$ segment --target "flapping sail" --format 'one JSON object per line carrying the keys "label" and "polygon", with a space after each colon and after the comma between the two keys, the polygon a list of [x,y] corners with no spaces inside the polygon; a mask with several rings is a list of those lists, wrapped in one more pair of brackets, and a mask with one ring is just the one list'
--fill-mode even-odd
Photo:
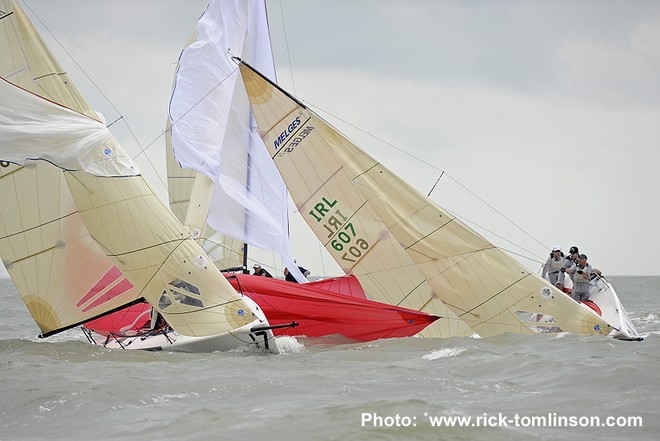
{"label": "flapping sail", "polygon": [[[244,54],[253,58],[270,77],[275,78],[264,2],[257,0],[213,0],[198,22],[196,40],[185,48],[180,58],[170,105],[172,144],[176,159],[182,167],[194,170],[214,182],[207,192],[198,193],[194,205],[188,206],[187,217],[197,208],[198,199],[204,205],[210,201],[207,224],[226,235],[258,247],[277,252],[299,281],[305,280],[290,256],[288,222],[288,194],[280,176],[266,152],[258,135],[241,79],[230,57],[234,54]],[[198,183],[202,177],[196,176],[193,181]]]}
{"label": "flapping sail", "polygon": [[[29,311],[44,335],[49,335],[82,323],[137,300],[140,295],[91,238],[75,206],[61,170],[42,161],[34,162],[25,167],[2,161],[0,165],[0,197],[2,205],[0,212],[0,256]],[[25,96],[28,91],[47,98],[48,102],[36,102],[52,108],[56,102],[69,109],[57,109],[71,114],[92,125],[97,116],[75,86],[66,71],[61,68],[21,9],[12,1],[0,0],[0,73],[3,90],[15,96]],[[26,114],[18,115],[15,108],[9,108],[4,94],[0,106],[10,120],[15,121]],[[16,128],[3,120],[3,129],[9,130]],[[8,144],[2,139],[0,150]],[[21,87],[16,88],[6,81]]]}
{"label": "flapping sail", "polygon": [[100,176],[129,176],[138,174],[137,168],[102,122],[43,98],[19,87],[4,79],[0,79],[0,94],[3,98],[3,104],[0,108],[0,139],[3,143],[2,156],[4,160],[23,165],[35,160],[41,160],[56,164],[65,170],[82,170]]}
{"label": "flapping sail", "polygon": [[[156,196],[143,177],[134,173],[117,176],[109,166],[94,170],[80,167],[80,171],[65,172],[65,180],[81,219],[96,242],[130,284],[135,287],[135,298],[142,296],[155,307],[175,330],[187,336],[206,336],[229,332],[257,321],[260,315],[237,294],[215,266],[210,263],[208,257],[172,213]],[[48,95],[36,91],[34,96],[14,85],[10,74],[5,78],[18,91],[19,99],[32,100],[36,99],[64,107],[58,96]],[[100,148],[119,168],[122,156],[120,147],[115,141],[108,156],[106,139],[91,150]],[[49,160],[60,168],[69,169],[66,156],[54,155]],[[84,100],[71,80],[66,80],[66,88],[84,105]],[[28,130],[21,130],[21,145],[29,145],[29,137],[35,135]],[[86,112],[70,109],[81,116],[97,118],[85,103]],[[43,62],[43,58],[53,59],[42,49],[34,63]],[[75,269],[84,272],[88,269],[85,262]],[[10,138],[6,144],[11,152],[15,151]],[[1,156],[6,143],[3,139],[0,160],[6,160]],[[51,248],[57,249],[59,242],[53,241]],[[44,197],[53,197],[53,192],[45,192]],[[72,274],[78,276],[74,268],[68,268]],[[18,66],[16,72],[24,70],[25,66]],[[32,152],[26,152],[26,158],[32,158]],[[93,288],[85,295],[97,293]],[[53,123],[62,123],[59,116]],[[14,22],[10,22],[9,27],[13,31]],[[22,187],[16,187],[17,192],[24,191]],[[18,259],[11,262],[10,266],[17,264]],[[11,128],[20,131],[20,125]],[[53,302],[65,300],[56,297]],[[6,101],[2,99],[0,106],[4,106]],[[13,4],[12,11],[19,12]],[[28,26],[27,18],[21,20]],[[26,184],[38,185],[38,181]],[[49,250],[36,252],[42,254]]]}
{"label": "flapping sail", "polygon": [[168,118],[168,127],[166,133],[166,151],[169,201],[170,208],[176,216],[202,247],[219,269],[240,268],[243,264],[244,242],[218,232],[207,224],[208,213],[213,183],[209,178],[201,173],[181,167],[174,157],[171,142],[171,126]]}
{"label": "flapping sail", "polygon": [[[512,258],[418,192],[356,146],[317,115],[246,64],[241,62],[240,68],[263,140],[282,175],[300,212],[325,247],[344,270],[357,276],[368,294],[385,293],[379,301],[452,318],[458,317],[457,326],[465,323],[482,337],[497,335],[505,332],[526,333],[561,330],[584,334],[609,334],[611,327],[586,307],[577,303],[525,268]],[[442,335],[447,331],[437,328],[426,335]],[[454,313],[448,316],[447,307]]]}

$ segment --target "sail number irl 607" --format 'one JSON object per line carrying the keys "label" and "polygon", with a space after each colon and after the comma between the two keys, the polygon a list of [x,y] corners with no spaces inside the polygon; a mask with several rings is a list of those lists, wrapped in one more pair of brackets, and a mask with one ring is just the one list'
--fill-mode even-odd
{"label": "sail number irl 607", "polygon": [[342,253],[342,259],[348,262],[355,263],[369,248],[369,243],[363,238],[357,236],[355,228],[353,224],[340,210],[337,206],[337,200],[331,201],[324,197],[321,201],[315,204],[313,209],[309,213],[318,223],[323,222],[321,226],[328,232],[327,238],[331,239],[330,244],[335,251]]}

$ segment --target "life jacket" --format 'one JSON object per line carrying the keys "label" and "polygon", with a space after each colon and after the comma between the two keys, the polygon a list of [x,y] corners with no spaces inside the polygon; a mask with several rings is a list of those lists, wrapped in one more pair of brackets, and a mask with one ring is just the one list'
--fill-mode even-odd
{"label": "life jacket", "polygon": [[548,270],[548,272],[554,273],[555,272],[559,272],[561,268],[562,268],[564,264],[564,260],[560,258],[561,259],[554,259],[554,258],[550,260],[550,264]]}

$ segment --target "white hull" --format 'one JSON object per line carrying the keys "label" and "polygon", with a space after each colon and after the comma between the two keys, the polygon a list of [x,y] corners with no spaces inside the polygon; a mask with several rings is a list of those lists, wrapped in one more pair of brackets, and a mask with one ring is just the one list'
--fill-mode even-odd
{"label": "white hull", "polygon": [[156,334],[116,338],[111,337],[107,342],[105,338],[96,342],[107,348],[118,349],[150,350],[154,351],[159,350],[185,352],[202,352],[227,351],[239,349],[251,348],[272,353],[279,353],[273,334],[271,330],[262,331],[258,329],[268,325],[256,321],[230,332],[202,337],[194,337],[182,335],[172,330]]}
{"label": "white hull", "polygon": [[255,320],[241,327],[233,329],[232,331],[201,337],[187,336],[170,329],[162,332],[132,336],[91,338],[94,342],[107,348],[120,349],[150,350],[155,351],[159,350],[185,352],[201,352],[206,353],[218,351],[228,351],[240,349],[253,349],[278,354],[279,350],[275,342],[274,336],[269,324],[262,310],[253,300],[246,296],[242,296],[243,300],[250,308]]}
{"label": "white hull", "polygon": [[[603,277],[597,277],[591,281],[590,293],[589,300],[597,305],[600,310],[601,316],[607,323],[611,325],[614,329],[609,335],[610,337],[622,340],[631,340],[640,341],[644,339],[638,333],[616,293],[613,286]],[[573,289],[572,281],[567,276],[566,281],[566,288]]]}
{"label": "white hull", "polygon": [[602,314],[602,318],[610,324],[615,329],[608,336],[623,340],[643,340],[643,338],[638,334],[627,313],[620,301],[612,285],[603,278],[596,278],[591,284],[589,300],[593,301],[600,309]]}

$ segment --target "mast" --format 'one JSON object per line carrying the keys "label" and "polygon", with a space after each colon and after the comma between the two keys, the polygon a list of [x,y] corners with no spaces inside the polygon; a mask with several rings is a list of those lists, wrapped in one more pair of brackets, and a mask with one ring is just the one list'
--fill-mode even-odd
{"label": "mast", "polygon": [[243,247],[243,266],[242,264],[243,270],[243,274],[249,274],[248,261],[247,257],[248,253],[248,244],[244,242]]}

